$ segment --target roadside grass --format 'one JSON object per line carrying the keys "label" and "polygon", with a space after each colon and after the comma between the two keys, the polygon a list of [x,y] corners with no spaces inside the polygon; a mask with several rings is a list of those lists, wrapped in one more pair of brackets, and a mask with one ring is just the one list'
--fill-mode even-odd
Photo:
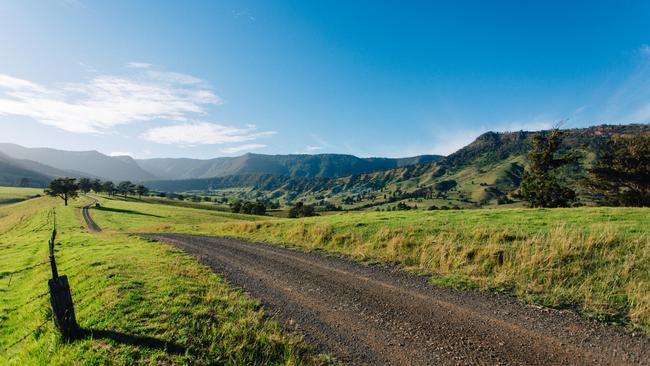
{"label": "roadside grass", "polygon": [[[43,197],[0,208],[0,349],[0,365],[74,364],[157,365],[186,364],[271,364],[294,365],[327,361],[313,356],[297,335],[284,333],[277,324],[266,319],[259,305],[240,291],[229,288],[218,276],[186,254],[170,246],[119,233],[90,234],[86,231],[78,207],[88,199],[75,200],[71,206],[64,207],[58,199]],[[56,250],[59,272],[69,277],[78,321],[84,332],[80,339],[67,343],[62,341],[54,330],[47,291],[47,279],[51,276],[47,260],[47,240],[52,226],[51,209],[56,208],[58,235]],[[121,213],[122,221],[128,222],[134,216],[146,221],[147,216]],[[141,210],[133,202],[130,210]],[[219,220],[218,216],[209,216],[213,222]],[[206,219],[197,212],[196,220]]]}
{"label": "roadside grass", "polygon": [[102,230],[129,232],[163,232],[171,230],[177,230],[181,228],[186,231],[190,231],[202,224],[235,221],[251,221],[270,218],[266,217],[238,214],[224,211],[163,204],[153,201],[140,200],[129,197],[125,199],[118,196],[90,196],[98,199],[100,203],[100,208],[91,210]]}
{"label": "roadside grass", "polygon": [[200,223],[192,227],[171,225],[166,231],[220,235],[287,245],[307,250],[319,250],[347,256],[359,261],[369,263],[386,262],[399,263],[411,271],[432,276],[432,282],[438,285],[460,288],[474,288],[511,293],[527,302],[555,308],[571,308],[586,316],[605,321],[626,324],[650,334],[650,208],[590,208],[584,207],[567,209],[495,209],[422,212],[378,212],[346,213],[301,219],[282,219],[250,222]]}
{"label": "roadside grass", "polygon": [[32,198],[38,195],[43,195],[43,189],[37,188],[10,187],[0,187],[0,206],[16,203],[27,199]]}
{"label": "roadside grass", "polygon": [[195,202],[158,197],[142,197],[141,200],[145,202],[172,206],[194,208],[199,209],[221,211],[226,212],[230,212],[230,208],[227,204],[201,201],[203,202]]}

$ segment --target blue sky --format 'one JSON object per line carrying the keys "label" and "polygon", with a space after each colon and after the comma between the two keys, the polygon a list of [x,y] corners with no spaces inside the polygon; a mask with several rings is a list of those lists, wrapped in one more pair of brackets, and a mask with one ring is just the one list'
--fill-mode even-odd
{"label": "blue sky", "polygon": [[100,1],[0,1],[0,141],[75,150],[98,150],[105,153],[127,153],[136,157],[190,157],[205,158],[254,152],[274,154],[297,153],[348,153],[363,156],[406,156],[430,153],[447,154],[468,143],[482,132],[548,128],[556,121],[568,118],[568,128],[605,123],[650,123],[650,1],[540,1],[429,1]]}

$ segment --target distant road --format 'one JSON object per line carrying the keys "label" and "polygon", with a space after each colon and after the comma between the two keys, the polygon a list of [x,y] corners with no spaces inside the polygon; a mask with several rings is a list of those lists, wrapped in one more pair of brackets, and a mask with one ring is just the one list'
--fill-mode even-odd
{"label": "distant road", "polygon": [[318,351],[333,354],[347,364],[397,365],[603,365],[650,364],[650,337],[626,334],[618,327],[587,321],[571,313],[523,305],[511,297],[474,291],[460,291],[429,286],[425,278],[403,272],[387,266],[364,266],[341,259],[285,249],[277,246],[224,238],[175,234],[147,234],[142,236],[171,244],[193,255],[222,275],[232,284],[245,290],[254,298],[261,300],[270,314],[287,327],[297,329]]}
{"label": "distant road", "polygon": [[89,230],[89,231],[94,232],[100,232],[102,231],[100,227],[95,223],[90,214],[89,209],[97,203],[97,199],[94,202],[82,207],[82,215],[86,223]]}

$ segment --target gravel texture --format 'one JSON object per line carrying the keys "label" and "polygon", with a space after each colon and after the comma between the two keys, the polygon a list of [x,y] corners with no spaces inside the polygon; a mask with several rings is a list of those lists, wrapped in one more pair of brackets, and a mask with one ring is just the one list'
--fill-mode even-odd
{"label": "gravel texture", "polygon": [[650,340],[647,336],[625,332],[619,327],[585,320],[571,312],[554,310],[524,305],[512,297],[476,291],[463,291],[436,287],[427,283],[427,278],[404,272],[393,266],[365,266],[340,258],[286,249],[278,246],[217,237],[177,234],[142,234],[147,238],[169,243],[191,254],[223,276],[230,284],[241,288],[261,301],[267,312],[287,328],[298,331],[320,352],[332,354],[346,364],[401,365],[614,365],[636,364],[650,365]]}

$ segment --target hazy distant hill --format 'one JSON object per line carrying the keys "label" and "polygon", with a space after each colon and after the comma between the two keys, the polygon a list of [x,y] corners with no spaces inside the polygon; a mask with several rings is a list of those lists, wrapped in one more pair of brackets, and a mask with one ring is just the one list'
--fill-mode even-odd
{"label": "hazy distant hill", "polygon": [[9,186],[18,186],[26,179],[26,185],[33,187],[44,187],[51,180],[51,176],[41,173],[37,170],[33,168],[42,168],[42,170],[50,170],[50,167],[41,167],[35,166],[31,162],[21,161],[17,159],[14,159],[0,152],[0,185]]}
{"label": "hazy distant hill", "polygon": [[435,155],[426,155],[414,157],[397,159],[389,158],[360,158],[351,155],[335,154],[301,155],[265,155],[249,153],[238,157],[224,157],[206,160],[181,158],[177,159],[167,158],[135,160],[143,169],[162,179],[190,179],[220,177],[235,175],[266,174],[293,177],[337,177],[388,169],[426,162],[437,161],[443,157]]}
{"label": "hazy distant hill", "polygon": [[[254,197],[261,193],[269,197],[309,198],[318,197],[332,198],[381,191],[385,194],[414,198],[435,191],[435,185],[443,181],[454,181],[457,185],[452,196],[460,204],[483,205],[505,197],[519,186],[526,161],[526,155],[531,145],[531,137],[539,132],[520,131],[503,133],[489,132],[480,136],[473,142],[445,158],[399,167],[340,177],[327,178],[278,176],[273,174],[251,174],[202,179],[148,182],[150,188],[167,191],[179,191],[239,188],[246,188]],[[566,173],[566,180],[576,180],[585,173],[584,168],[590,164],[594,148],[604,141],[618,135],[633,135],[650,132],[650,125],[635,124],[631,125],[608,125],[566,130],[564,147],[583,151],[584,157],[581,165]]]}
{"label": "hazy distant hill", "polygon": [[[7,143],[0,143],[0,152],[16,159],[25,159],[40,163],[57,169],[74,172],[70,175],[76,176],[99,177],[106,179],[139,181],[156,179],[157,177],[144,170],[131,157],[111,157],[100,153],[96,151],[66,151],[47,148],[28,148],[13,144]],[[46,173],[38,170],[39,173]]]}

